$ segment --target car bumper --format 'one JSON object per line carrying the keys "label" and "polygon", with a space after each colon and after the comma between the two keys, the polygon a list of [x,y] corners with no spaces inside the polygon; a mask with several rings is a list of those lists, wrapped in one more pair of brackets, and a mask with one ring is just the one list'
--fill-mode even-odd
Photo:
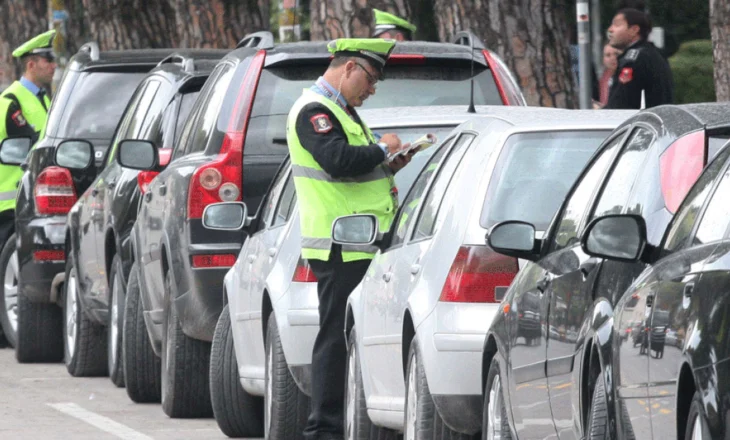
{"label": "car bumper", "polygon": [[[230,268],[199,268],[190,270],[191,288],[186,292],[182,292],[174,299],[183,333],[189,337],[204,341],[212,342],[215,329],[218,319],[223,307],[223,279]],[[158,335],[163,335],[161,326],[164,321],[162,318]]]}
{"label": "car bumper", "polygon": [[38,261],[33,257],[37,251],[44,251],[65,252],[66,216],[55,216],[33,219],[26,224],[16,221],[17,239],[19,262],[19,276],[18,285],[19,289],[31,302],[42,303],[57,302],[58,295],[52,293],[53,280],[56,275],[65,271],[65,258],[49,261]]}

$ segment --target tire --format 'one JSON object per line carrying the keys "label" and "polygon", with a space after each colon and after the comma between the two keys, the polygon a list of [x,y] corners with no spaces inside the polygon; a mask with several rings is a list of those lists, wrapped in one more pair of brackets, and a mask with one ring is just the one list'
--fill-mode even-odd
{"label": "tire", "polygon": [[373,435],[373,431],[377,431],[377,427],[373,425],[367,413],[367,408],[363,385],[362,375],[359,357],[356,347],[356,330],[353,328],[348,339],[346,371],[345,406],[345,438],[353,440],[370,440],[371,436],[377,438]]}
{"label": "tire", "polygon": [[8,344],[12,347],[16,347],[18,320],[18,273],[19,269],[15,235],[13,233],[5,243],[0,254],[0,326],[3,334]]}
{"label": "tire", "polygon": [[703,405],[700,393],[696,391],[693,396],[687,421],[685,434],[684,436],[685,440],[693,440],[710,439],[710,435],[704,418],[702,409]]}
{"label": "tire", "polygon": [[161,402],[161,360],[154,352],[148,335],[143,316],[144,310],[140,296],[139,275],[139,267],[135,262],[130,271],[127,286],[124,312],[122,361],[125,379],[126,391],[132,401],[138,403],[146,403]]}
{"label": "tire", "polygon": [[194,339],[187,336],[183,333],[175,305],[170,295],[171,291],[171,280],[169,272],[165,278],[165,295],[168,299],[166,324],[162,344],[162,409],[170,418],[196,418],[213,417],[213,412],[210,398],[209,375],[210,355],[211,343]]}
{"label": "tire", "polygon": [[608,426],[608,406],[605,382],[600,374],[596,380],[586,425],[588,430],[586,440],[605,440],[610,438]]}
{"label": "tire", "polygon": [[84,312],[79,296],[80,291],[77,279],[77,272],[73,257],[69,255],[66,262],[66,281],[64,285],[63,303],[64,317],[63,323],[64,347],[64,360],[68,373],[75,377],[83,377],[104,376],[108,374],[107,361],[106,357],[107,349],[106,343],[107,339],[105,327],[92,321]]}
{"label": "tire", "polygon": [[504,382],[502,382],[499,362],[495,356],[491,361],[487,377],[484,393],[482,432],[481,438],[484,440],[501,439],[506,440],[511,440],[511,433],[506,406],[504,399]]}
{"label": "tire", "polygon": [[110,274],[108,322],[107,331],[107,356],[109,376],[112,382],[118,387],[124,387],[125,384],[122,358],[124,313],[125,305],[125,289],[122,264],[121,259],[118,254],[113,257]]}
{"label": "tire", "polygon": [[21,293],[18,296],[18,328],[15,352],[17,361],[21,363],[44,362],[60,362],[64,360],[63,312],[61,308],[55,304],[47,303],[33,303]]}
{"label": "tire", "polygon": [[244,390],[240,382],[229,309],[227,304],[221,313],[217,323],[211,348],[210,363],[210,381],[211,401],[214,415],[217,423],[222,432],[229,437],[263,437],[264,402],[261,397],[251,395]]}
{"label": "tire", "polygon": [[289,370],[279,335],[275,316],[272,312],[268,320],[266,338],[266,363],[264,409],[265,413],[264,421],[265,438],[269,440],[288,440],[303,439],[303,430],[305,429],[310,411],[310,398],[301,391],[294,380]]}

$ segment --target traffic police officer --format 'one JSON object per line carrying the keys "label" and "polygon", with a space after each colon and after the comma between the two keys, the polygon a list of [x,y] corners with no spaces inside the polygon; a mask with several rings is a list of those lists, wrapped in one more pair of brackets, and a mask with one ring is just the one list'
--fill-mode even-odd
{"label": "traffic police officer", "polygon": [[372,37],[375,38],[394,39],[397,41],[401,41],[412,40],[413,34],[417,28],[411,23],[392,14],[373,8],[375,23],[375,28]]}
{"label": "traffic police officer", "polygon": [[611,80],[608,102],[604,107],[610,109],[642,109],[642,91],[646,108],[673,103],[673,90],[671,70],[668,63],[652,43],[647,40],[652,27],[647,16],[641,11],[630,8],[625,8],[617,12],[609,29],[609,44],[623,52],[618,59],[618,66]]}
{"label": "traffic police officer", "polygon": [[[10,137],[30,137],[33,143],[40,137],[45,127],[50,100],[47,95],[56,66],[54,59],[52,44],[56,30],[51,30],[35,37],[20,46],[12,52],[13,57],[18,58],[23,65],[24,73],[20,80],[13,82],[0,96],[0,120],[4,120],[5,124],[0,124],[0,141]],[[4,244],[12,232],[17,185],[23,173],[20,167],[0,164],[0,246]]]}
{"label": "traffic police officer", "polygon": [[355,109],[374,93],[387,59],[395,44],[393,40],[371,39],[339,39],[329,43],[328,48],[334,57],[327,70],[310,89],[305,89],[290,111],[287,122],[287,140],[299,203],[302,243],[302,257],[307,259],[318,280],[319,314],[320,328],[313,348],[311,412],[304,434],[307,439],[342,439],[346,347],[343,335],[347,298],[363,277],[375,250],[351,250],[332,243],[330,235],[333,222],[337,217],[357,213],[368,213],[377,216],[381,231],[388,231],[397,207],[397,193],[392,175],[410,161],[410,156],[386,164],[386,156],[405,147],[395,134],[384,134],[378,142],[369,128],[360,118]]}

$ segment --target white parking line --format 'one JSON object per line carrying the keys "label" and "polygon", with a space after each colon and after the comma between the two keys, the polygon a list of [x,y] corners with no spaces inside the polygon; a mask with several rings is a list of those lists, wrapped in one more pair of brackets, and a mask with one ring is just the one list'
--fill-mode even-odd
{"label": "white parking line", "polygon": [[47,405],[67,415],[71,416],[89,424],[101,430],[124,440],[153,440],[152,437],[145,435],[111,419],[87,410],[74,403],[60,403],[54,404],[48,403]]}

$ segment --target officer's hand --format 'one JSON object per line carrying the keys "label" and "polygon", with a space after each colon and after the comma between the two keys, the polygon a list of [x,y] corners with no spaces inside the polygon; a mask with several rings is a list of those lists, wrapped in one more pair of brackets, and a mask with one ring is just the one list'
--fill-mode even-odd
{"label": "officer's hand", "polygon": [[402,144],[398,136],[392,133],[387,133],[382,136],[379,141],[385,143],[387,146],[390,155],[398,151],[402,148]]}
{"label": "officer's hand", "polygon": [[416,151],[413,151],[408,154],[401,156],[396,157],[393,161],[389,162],[388,165],[395,174],[397,172],[404,167],[410,162],[412,158]]}

